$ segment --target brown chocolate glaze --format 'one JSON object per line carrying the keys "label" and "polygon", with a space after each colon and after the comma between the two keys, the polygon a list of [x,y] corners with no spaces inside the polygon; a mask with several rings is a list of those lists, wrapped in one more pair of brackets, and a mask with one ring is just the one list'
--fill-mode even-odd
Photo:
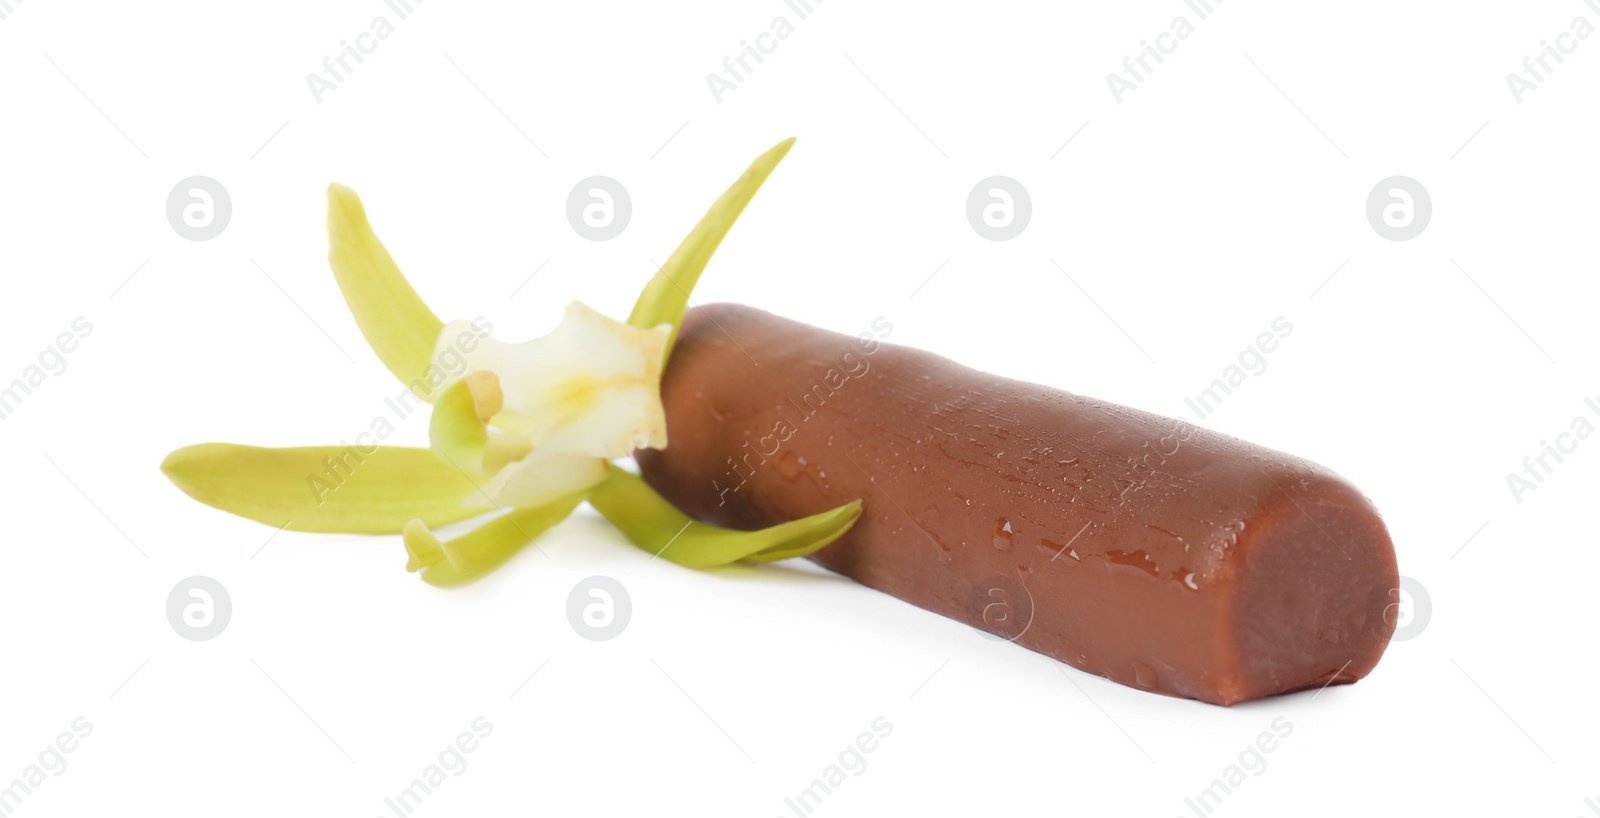
{"label": "brown chocolate glaze", "polygon": [[637,453],[645,480],[687,513],[722,526],[753,529],[809,515],[861,497],[865,512],[850,532],[811,558],[859,582],[1132,687],[1225,705],[1289,691],[1357,681],[1376,665],[1394,628],[1387,615],[1398,581],[1393,546],[1377,510],[1352,485],[1316,464],[1171,419],[1041,386],[977,372],[926,352],[880,343],[892,326],[881,320],[857,338],[829,332],[740,305],[716,304],[691,310],[662,381],[670,444],[666,450]]}

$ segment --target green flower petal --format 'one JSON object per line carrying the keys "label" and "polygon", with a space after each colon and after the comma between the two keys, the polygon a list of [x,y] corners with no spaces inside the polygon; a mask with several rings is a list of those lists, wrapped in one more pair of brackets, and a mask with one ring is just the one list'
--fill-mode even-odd
{"label": "green flower petal", "polygon": [[779,143],[756,159],[738,180],[719,197],[643,290],[629,318],[629,324],[646,329],[665,323],[673,325],[673,333],[667,343],[668,355],[687,307],[690,295],[711,257],[729,230],[773,170],[794,144],[796,138],[792,137]]}
{"label": "green flower petal", "polygon": [[428,372],[443,325],[406,280],[391,256],[372,230],[358,195],[348,187],[333,183],[328,190],[329,263],[347,303],[369,345],[387,367],[401,381],[425,398],[431,397]]}
{"label": "green flower petal", "polygon": [[615,469],[590,497],[590,503],[638,547],[683,566],[698,569],[719,567],[742,560],[767,561],[807,555],[828,545],[848,531],[859,517],[863,506],[859,500],[822,513],[757,531],[734,531],[696,521],[679,511],[637,476],[621,469]]}
{"label": "green flower petal", "polygon": [[413,519],[419,518],[431,525],[442,525],[483,513],[490,506],[467,477],[428,449],[381,446],[366,452],[356,446],[332,447],[267,448],[210,442],[171,452],[160,467],[170,480],[191,497],[210,506],[278,528],[300,531],[355,533],[398,533]]}
{"label": "green flower petal", "polygon": [[440,541],[422,520],[413,520],[404,527],[404,540],[409,557],[407,571],[422,571],[421,578],[430,584],[441,587],[455,587],[469,583],[499,567],[540,534],[566,519],[588,493],[580,492],[543,505],[516,509],[461,537],[448,541]]}
{"label": "green flower petal", "polygon": [[484,453],[489,439],[488,425],[480,418],[478,405],[467,380],[460,380],[448,388],[439,396],[430,419],[429,436],[432,450],[461,469],[473,471],[476,479],[485,477],[483,470]]}

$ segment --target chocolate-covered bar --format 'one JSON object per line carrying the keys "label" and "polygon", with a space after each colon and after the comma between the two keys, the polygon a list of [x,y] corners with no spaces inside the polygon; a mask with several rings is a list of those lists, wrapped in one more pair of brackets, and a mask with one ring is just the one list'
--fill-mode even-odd
{"label": "chocolate-covered bar", "polygon": [[865,511],[852,530],[811,559],[867,585],[1089,671],[1137,688],[1225,705],[1289,691],[1355,682],[1375,667],[1394,629],[1389,614],[1398,580],[1393,546],[1378,512],[1353,486],[1319,465],[1178,421],[1054,389],[978,372],[929,353],[883,343],[886,321],[855,337],[825,331],[751,308],[722,304],[695,308],[687,317],[662,383],[670,446],[636,453],[646,481],[685,512],[718,525],[753,529],[809,515],[861,497]]}

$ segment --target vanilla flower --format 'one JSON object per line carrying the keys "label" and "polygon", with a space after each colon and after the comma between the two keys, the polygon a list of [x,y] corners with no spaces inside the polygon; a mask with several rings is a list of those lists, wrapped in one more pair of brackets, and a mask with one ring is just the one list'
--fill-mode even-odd
{"label": "vanilla flower", "polygon": [[[282,529],[330,532],[403,533],[410,569],[434,585],[458,585],[483,576],[588,501],[639,547],[690,568],[710,568],[738,561],[768,561],[813,553],[845,533],[860,515],[861,501],[754,533],[728,530],[690,520],[636,476],[611,464],[641,448],[665,448],[669,443],[660,393],[661,376],[691,291],[721,240],[792,143],[790,138],[762,155],[717,201],[645,288],[626,324],[574,301],[560,324],[546,336],[519,343],[476,337],[473,322],[441,322],[416,293],[373,231],[355,191],[337,184],[328,189],[329,259],[335,278],[366,340],[388,369],[433,406],[427,450],[382,445],[270,448],[214,443],[186,447],[169,454],[161,468],[176,485],[202,503]],[[431,529],[488,513],[494,518],[460,537],[442,542]],[[318,473],[330,474],[336,483],[318,480]]]}

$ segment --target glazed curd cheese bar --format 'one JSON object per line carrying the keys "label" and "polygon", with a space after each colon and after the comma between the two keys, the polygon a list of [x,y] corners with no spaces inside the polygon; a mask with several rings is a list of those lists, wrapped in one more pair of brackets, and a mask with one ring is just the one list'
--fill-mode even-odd
{"label": "glazed curd cheese bar", "polygon": [[1292,691],[1358,681],[1373,669],[1388,644],[1398,571],[1391,539],[1375,507],[1351,484],[1317,464],[1175,420],[1040,385],[985,374],[923,351],[883,343],[876,334],[840,335],[739,305],[715,304],[689,311],[661,384],[670,446],[636,453],[645,479],[684,512],[717,525],[755,529],[820,512],[860,497],[865,510],[851,531],[810,558],[861,583],[1082,669],[1140,689],[1225,705]]}

